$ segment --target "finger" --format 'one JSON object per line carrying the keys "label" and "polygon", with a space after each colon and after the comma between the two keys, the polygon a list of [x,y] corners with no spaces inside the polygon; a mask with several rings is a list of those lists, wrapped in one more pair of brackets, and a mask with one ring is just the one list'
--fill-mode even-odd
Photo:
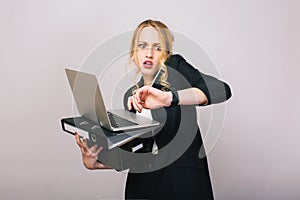
{"label": "finger", "polygon": [[149,94],[150,90],[152,87],[148,86],[144,86],[137,91],[138,93],[138,98],[139,102],[140,102],[146,99],[146,98]]}
{"label": "finger", "polygon": [[139,88],[134,96],[137,102],[140,103],[141,102],[141,98],[140,97],[143,92],[143,87],[141,88]]}
{"label": "finger", "polygon": [[134,104],[139,108],[139,111],[142,107],[141,103],[138,99],[138,95],[137,94],[133,96],[133,100]]}
{"label": "finger", "polygon": [[98,147],[96,144],[94,145],[90,148],[91,153],[92,152],[96,151],[96,150]]}
{"label": "finger", "polygon": [[127,104],[128,110],[131,110],[132,108],[131,104],[132,106],[132,97],[133,96],[129,97],[128,98]]}
{"label": "finger", "polygon": [[139,99],[140,97],[140,101],[144,102],[149,94],[150,92],[150,88],[152,88],[148,86],[144,86],[143,90],[140,94]]}
{"label": "finger", "polygon": [[142,107],[137,101],[135,97],[135,96],[131,99],[133,100],[132,104],[135,110],[139,112],[141,112]]}
{"label": "finger", "polygon": [[83,148],[84,146],[80,138],[78,133],[76,132],[75,131],[75,136],[76,142],[80,148]]}
{"label": "finger", "polygon": [[103,147],[99,146],[101,147],[98,147],[96,151],[94,153],[97,157],[98,155],[103,149]]}
{"label": "finger", "polygon": [[81,139],[80,138],[79,134],[76,132],[75,133],[76,143],[77,143],[83,155],[85,152],[84,144],[83,144]]}
{"label": "finger", "polygon": [[85,147],[86,145],[87,147],[87,142],[86,138],[83,138],[82,141]]}
{"label": "finger", "polygon": [[84,148],[82,147],[80,147],[80,149],[83,155],[84,154],[86,153]]}
{"label": "finger", "polygon": [[87,144],[87,139],[85,138],[83,138],[82,142],[83,140],[83,147],[86,152],[90,152],[90,149]]}

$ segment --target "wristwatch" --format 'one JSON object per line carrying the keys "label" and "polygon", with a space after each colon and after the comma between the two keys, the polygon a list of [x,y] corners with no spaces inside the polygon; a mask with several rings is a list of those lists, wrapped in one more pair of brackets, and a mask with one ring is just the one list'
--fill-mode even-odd
{"label": "wristwatch", "polygon": [[179,101],[178,93],[176,89],[174,88],[170,88],[170,90],[172,94],[172,101],[170,106],[168,107],[173,107],[178,105]]}

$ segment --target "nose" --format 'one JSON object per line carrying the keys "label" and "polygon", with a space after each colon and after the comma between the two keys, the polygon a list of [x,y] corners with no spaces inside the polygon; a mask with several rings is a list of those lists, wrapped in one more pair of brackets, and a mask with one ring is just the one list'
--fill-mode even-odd
{"label": "nose", "polygon": [[149,58],[153,58],[153,48],[147,48],[146,53],[146,57]]}

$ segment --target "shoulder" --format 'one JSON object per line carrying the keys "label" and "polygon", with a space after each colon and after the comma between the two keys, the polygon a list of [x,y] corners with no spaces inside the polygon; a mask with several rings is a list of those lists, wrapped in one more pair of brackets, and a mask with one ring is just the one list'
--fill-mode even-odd
{"label": "shoulder", "polygon": [[185,62],[185,60],[182,56],[178,54],[173,54],[175,55],[171,55],[165,63],[166,65],[172,67],[172,68],[176,68],[176,70],[181,62]]}
{"label": "shoulder", "polygon": [[[168,67],[173,69],[180,73],[182,75],[188,80],[196,75],[198,76],[200,72],[199,71],[199,70],[186,61],[182,56],[178,54],[173,54],[175,55],[170,56],[168,60],[165,63]],[[195,77],[198,78],[200,77]]]}

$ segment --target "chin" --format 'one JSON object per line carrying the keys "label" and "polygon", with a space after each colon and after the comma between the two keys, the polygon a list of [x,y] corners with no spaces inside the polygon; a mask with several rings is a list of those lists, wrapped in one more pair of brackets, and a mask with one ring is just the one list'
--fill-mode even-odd
{"label": "chin", "polygon": [[154,70],[152,69],[145,69],[141,70],[141,73],[145,75],[153,75],[154,74]]}

